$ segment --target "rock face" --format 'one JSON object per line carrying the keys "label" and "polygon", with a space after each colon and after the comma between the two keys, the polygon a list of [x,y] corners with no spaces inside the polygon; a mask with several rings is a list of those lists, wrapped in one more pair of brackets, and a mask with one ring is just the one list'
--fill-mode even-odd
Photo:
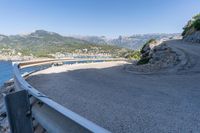
{"label": "rock face", "polygon": [[176,65],[178,61],[178,57],[174,51],[164,43],[163,43],[159,45],[154,47],[153,50],[152,48],[149,54],[150,56],[149,64],[154,64],[158,65],[157,64],[162,67],[164,68],[166,67],[170,67]]}
{"label": "rock face", "polygon": [[151,42],[145,45],[144,46],[141,51],[142,55],[141,60],[140,59],[137,63],[130,66],[129,65],[129,69],[130,69],[137,72],[143,72],[147,73],[156,72],[162,69],[165,69],[173,67],[179,63],[179,58],[176,52],[175,52],[168,46],[167,46],[165,42],[155,41],[157,40],[152,40]]}
{"label": "rock face", "polygon": [[183,40],[189,42],[200,43],[200,31],[197,31],[189,35],[183,37]]}
{"label": "rock face", "polygon": [[188,21],[188,22],[183,29],[183,34],[182,32],[183,40],[189,42],[200,43],[200,13],[198,14],[193,17],[192,18],[192,19]]}

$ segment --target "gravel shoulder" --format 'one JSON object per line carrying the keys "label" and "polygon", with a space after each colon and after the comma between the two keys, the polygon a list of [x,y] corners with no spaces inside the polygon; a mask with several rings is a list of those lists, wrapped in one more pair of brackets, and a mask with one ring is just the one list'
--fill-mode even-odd
{"label": "gravel shoulder", "polygon": [[182,50],[187,56],[189,61],[179,69],[177,73],[171,74],[165,73],[144,75],[140,75],[128,72],[123,69],[128,63],[121,61],[85,64],[65,65],[57,67],[52,67],[48,69],[37,72],[30,76],[27,80],[29,83],[40,91],[47,95],[57,102],[88,119],[109,130],[116,133],[130,133],[134,132],[139,133],[143,132],[147,133],[187,133],[189,132],[196,133],[200,132],[200,82],[199,83],[200,75],[200,45],[185,43],[181,41],[170,41],[166,43],[171,47],[175,47]]}

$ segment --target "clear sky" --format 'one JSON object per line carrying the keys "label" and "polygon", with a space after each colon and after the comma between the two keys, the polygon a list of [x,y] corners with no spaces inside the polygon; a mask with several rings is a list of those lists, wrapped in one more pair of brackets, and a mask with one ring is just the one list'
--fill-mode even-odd
{"label": "clear sky", "polygon": [[120,35],[126,35],[146,33],[173,33],[182,32],[182,28],[191,17],[196,14],[200,12],[200,0],[0,0],[0,34],[11,34],[24,33],[31,32],[37,29],[42,29],[57,32],[63,35],[103,35],[112,37]]}

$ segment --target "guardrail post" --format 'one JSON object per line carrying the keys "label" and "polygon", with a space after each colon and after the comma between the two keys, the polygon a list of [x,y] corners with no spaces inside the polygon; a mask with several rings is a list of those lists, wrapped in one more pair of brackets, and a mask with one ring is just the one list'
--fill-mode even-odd
{"label": "guardrail post", "polygon": [[12,133],[33,133],[32,119],[30,107],[30,104],[27,91],[25,90],[20,90],[22,91],[13,92],[15,93],[7,94],[5,97],[5,103],[7,111],[8,118],[11,130]]}

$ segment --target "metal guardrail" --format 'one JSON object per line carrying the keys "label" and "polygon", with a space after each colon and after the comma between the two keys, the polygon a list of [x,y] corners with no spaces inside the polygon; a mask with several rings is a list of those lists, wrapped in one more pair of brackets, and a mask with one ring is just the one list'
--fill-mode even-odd
{"label": "metal guardrail", "polygon": [[[30,63],[13,63],[14,77],[14,85],[17,93],[18,92],[25,90],[26,91],[28,95],[28,99],[30,103],[30,111],[28,111],[24,114],[25,119],[23,120],[27,120],[26,117],[30,116],[31,118],[31,124],[33,124],[34,126],[33,120],[39,123],[45,130],[45,132],[52,133],[67,133],[65,132],[74,133],[79,133],[79,132],[83,133],[87,132],[102,133],[107,133],[111,132],[101,127],[81,116],[57,103],[48,97],[37,90],[24,80],[24,79],[21,75],[20,71],[20,67],[23,66],[33,64],[35,63],[33,62]],[[16,127],[20,122],[20,120],[14,123],[11,117],[8,112],[9,121],[13,129],[11,128],[12,132],[16,133],[20,132],[14,131],[18,127]],[[56,61],[58,60],[52,60],[48,61],[39,62],[40,63],[50,64],[51,63]],[[10,101],[8,99],[7,106],[10,106],[8,105]],[[17,112],[21,112],[25,110],[20,110]],[[24,125],[24,122],[20,123]],[[10,114],[11,115],[12,115],[12,110]],[[29,104],[25,104],[23,105],[27,105]],[[9,107],[7,107],[8,111]],[[34,129],[33,127],[33,131],[34,133]],[[17,109],[20,108],[19,106]],[[16,125],[14,124],[17,123]],[[30,131],[32,130],[31,128]]]}

